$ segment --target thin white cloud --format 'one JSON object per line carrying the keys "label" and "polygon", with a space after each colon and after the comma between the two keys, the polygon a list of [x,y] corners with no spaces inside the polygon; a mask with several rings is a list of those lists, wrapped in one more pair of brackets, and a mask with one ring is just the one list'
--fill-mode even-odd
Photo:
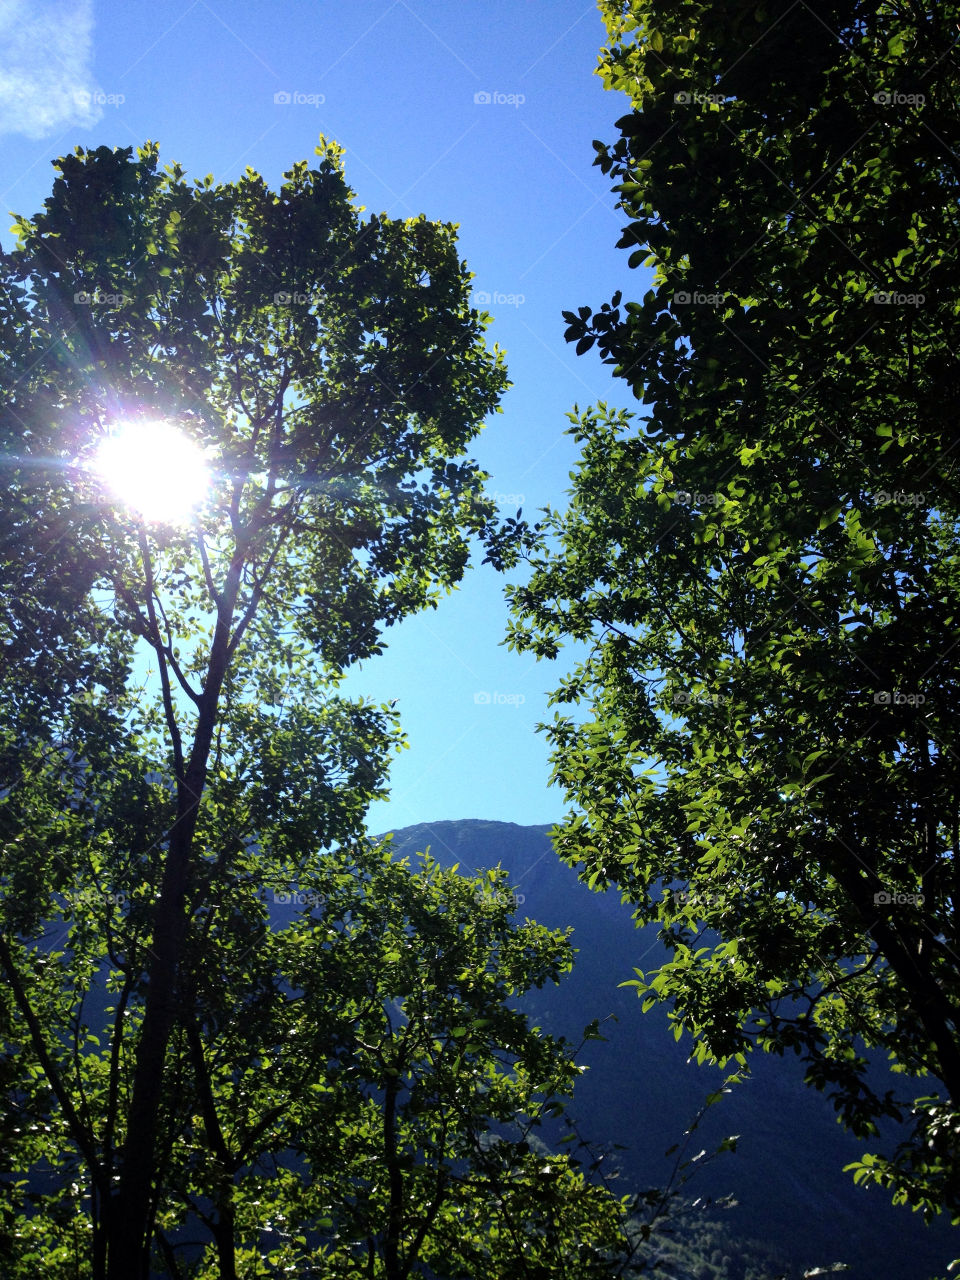
{"label": "thin white cloud", "polygon": [[90,66],[93,19],[93,0],[0,0],[0,134],[19,133],[36,140],[69,126],[90,127],[103,116]]}

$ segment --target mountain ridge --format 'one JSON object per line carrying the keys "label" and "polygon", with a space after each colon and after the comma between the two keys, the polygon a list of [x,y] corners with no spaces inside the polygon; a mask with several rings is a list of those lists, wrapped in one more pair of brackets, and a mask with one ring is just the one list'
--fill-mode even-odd
{"label": "mountain ridge", "polygon": [[[620,1157],[624,1190],[664,1183],[671,1163],[663,1157],[727,1073],[689,1062],[690,1039],[677,1043],[662,1010],[643,1015],[635,993],[618,985],[632,978],[634,968],[654,968],[666,954],[655,925],[638,930],[616,889],[594,894],[554,852],[548,836],[553,824],[520,825],[481,818],[419,823],[390,832],[396,857],[429,851],[441,863],[476,875],[501,864],[518,896],[516,915],[556,928],[573,926],[574,969],[558,986],[529,994],[520,1004],[547,1031],[579,1044],[581,1028],[597,1017],[607,1041],[586,1043],[577,1060],[590,1067],[577,1086],[572,1113],[587,1138],[630,1145]],[[858,1155],[863,1145],[838,1126],[830,1100],[803,1084],[801,1063],[754,1053],[749,1078],[711,1110],[700,1127],[697,1144],[711,1150],[729,1133],[741,1134],[738,1153],[723,1156],[699,1172],[690,1188],[693,1195],[734,1194],[738,1206],[725,1216],[735,1237],[759,1239],[779,1248],[799,1269],[845,1261],[849,1280],[931,1280],[960,1252],[960,1233],[942,1221],[926,1229],[917,1215],[891,1205],[883,1191],[858,1187],[841,1169]]]}

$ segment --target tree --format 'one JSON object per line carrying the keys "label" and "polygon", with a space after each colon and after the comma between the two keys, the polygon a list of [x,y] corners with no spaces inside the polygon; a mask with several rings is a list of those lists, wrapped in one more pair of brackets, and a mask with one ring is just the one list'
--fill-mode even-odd
{"label": "tree", "polygon": [[[567,512],[547,512],[529,583],[513,588],[512,645],[552,659],[570,636],[589,648],[553,696],[563,710],[548,727],[556,778],[573,804],[559,835],[559,850],[596,889],[615,882],[635,906],[638,924],[658,920],[672,958],[635,982],[646,1009],[660,1003],[693,1038],[699,1059],[744,1061],[750,1048],[802,1056],[807,1082],[831,1094],[843,1123],[867,1139],[883,1117],[912,1117],[895,1152],[866,1152],[854,1175],[890,1187],[895,1200],[960,1219],[960,798],[956,621],[960,613],[957,432],[960,165],[955,152],[960,91],[956,4],[670,4],[659,0],[602,2],[609,38],[599,69],[606,86],[631,98],[614,145],[596,144],[598,166],[616,181],[630,266],[655,268],[642,299],[565,312],[568,340],[597,351],[646,407],[642,418],[604,405],[571,415],[582,452]],[[924,1078],[924,1097],[906,1098],[867,1069],[880,1052],[906,1077]]]}
{"label": "tree", "polygon": [[[380,650],[382,628],[448,591],[464,572],[470,535],[488,535],[495,560],[505,546],[466,448],[506,386],[501,354],[483,347],[484,318],[468,306],[469,274],[456,255],[453,226],[361,214],[344,180],[338,147],[322,140],[316,169],[298,163],[275,195],[252,170],[236,183],[187,182],[179,165],[159,171],[157,148],[82,151],[59,160],[52,195],[36,218],[17,218],[18,248],[3,257],[2,431],[10,501],[3,518],[3,581],[18,584],[19,599],[5,619],[5,746],[3,905],[4,1041],[28,1051],[6,1080],[19,1106],[39,1117],[33,1136],[10,1134],[27,1158],[84,1169],[93,1201],[92,1275],[145,1276],[179,1121],[179,1089],[201,1109],[203,1074],[196,1049],[206,987],[218,985],[201,942],[223,936],[222,964],[241,962],[228,889],[249,884],[254,865],[289,879],[314,853],[354,842],[398,736],[390,710],[336,698],[334,688],[347,665]],[[208,453],[215,475],[210,497],[191,523],[151,524],[110,499],[89,462],[118,421],[174,423]],[[98,972],[117,997],[106,1033],[83,1010]],[[41,946],[47,921],[63,915],[64,949]],[[19,665],[41,651],[49,667],[30,674]],[[256,923],[241,911],[235,927],[251,942]],[[65,1142],[62,1154],[41,1136],[44,1126]],[[143,684],[149,659],[161,693]],[[107,1036],[100,1053],[87,1037]]]}
{"label": "tree", "polygon": [[[549,1152],[533,1131],[561,1108],[577,1072],[569,1046],[544,1036],[506,1006],[507,993],[556,980],[572,961],[568,939],[529,922],[515,927],[501,876],[475,881],[441,870],[427,857],[415,874],[386,849],[362,843],[306,858],[297,884],[268,885],[277,862],[262,848],[234,862],[232,882],[197,916],[195,987],[182,1001],[167,1060],[153,1229],[157,1259],[165,1274],[222,1280],[250,1273],[333,1277],[353,1275],[563,1275],[574,1264],[579,1275],[634,1275],[634,1244],[627,1230],[628,1202],[587,1181],[570,1156]],[[55,1168],[29,1214],[18,1215],[0,1241],[5,1276],[30,1280],[38,1271],[66,1280],[91,1275],[98,1250],[95,1173],[77,1152],[66,1117],[20,1088],[21,1130],[7,1137],[19,1168]],[[44,1009],[45,1022],[68,1029],[56,1063],[69,1082],[90,1129],[104,1141],[111,1128],[87,1118],[109,1116],[130,1080],[112,1034],[96,1045],[97,1015],[77,1010],[70,991],[66,1010]],[[76,961],[84,939],[88,958],[110,950],[133,926],[137,902],[123,912],[89,888],[61,906]],[[109,978],[120,1013],[139,1017],[125,973]]]}

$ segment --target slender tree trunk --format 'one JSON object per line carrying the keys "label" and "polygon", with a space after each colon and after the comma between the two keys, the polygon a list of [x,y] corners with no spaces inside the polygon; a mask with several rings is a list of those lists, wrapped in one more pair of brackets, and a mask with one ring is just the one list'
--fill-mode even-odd
{"label": "slender tree trunk", "polygon": [[389,1205],[384,1247],[384,1263],[387,1280],[403,1280],[399,1254],[399,1246],[403,1220],[403,1181],[398,1159],[396,1140],[396,1109],[399,1086],[396,1078],[388,1078],[385,1090],[384,1125],[384,1152],[389,1184]]}
{"label": "slender tree trunk", "polygon": [[157,1131],[167,1046],[178,1014],[177,993],[183,945],[186,931],[185,897],[191,880],[193,842],[213,732],[217,702],[225,664],[225,644],[222,667],[217,680],[211,680],[202,706],[186,776],[179,791],[177,820],[172,828],[148,964],[148,984],[143,1024],[137,1050],[132,1096],[120,1170],[120,1183],[112,1206],[108,1253],[107,1280],[148,1280],[151,1199],[156,1163]]}
{"label": "slender tree trunk", "polygon": [[171,843],[154,928],[148,988],[140,1040],[138,1045],[132,1097],[120,1169],[120,1183],[112,1208],[107,1280],[149,1280],[149,1210],[156,1159],[157,1123],[163,1081],[166,1050],[176,1016],[176,991],[179,963],[185,931],[184,896],[188,881],[188,865],[191,841],[175,831]]}
{"label": "slender tree trunk", "polygon": [[219,1269],[219,1280],[238,1280],[236,1265],[236,1210],[233,1201],[233,1180],[228,1178],[220,1187],[218,1197],[218,1221],[213,1230],[216,1244]]}
{"label": "slender tree trunk", "polygon": [[[187,1040],[194,1068],[199,1106],[208,1143],[218,1163],[215,1189],[213,1195],[216,1217],[211,1228],[216,1245],[219,1268],[219,1280],[238,1280],[236,1268],[236,1214],[234,1176],[240,1162],[227,1146],[220,1124],[210,1077],[206,1062],[199,1023],[190,1014],[191,1020],[186,1029]],[[195,999],[195,991],[191,991],[189,997],[191,1004]]]}
{"label": "slender tree trunk", "polygon": [[[191,881],[193,842],[217,716],[219,699],[231,652],[231,629],[247,547],[237,544],[222,596],[217,600],[217,619],[191,752],[182,778],[177,778],[177,815],[171,833],[147,966],[148,984],[117,1193],[110,1207],[107,1280],[149,1280],[150,1239],[152,1227],[151,1201],[156,1167],[158,1122],[167,1047],[178,1013],[177,1004],[179,972],[186,929],[185,898]],[[180,740],[170,699],[165,702],[171,740]]]}
{"label": "slender tree trunk", "polygon": [[90,1201],[97,1204],[97,1211],[94,1216],[92,1250],[92,1274],[93,1280],[106,1280],[107,1256],[107,1243],[109,1231],[109,1223],[112,1201],[109,1195],[100,1196],[98,1201],[95,1189]]}

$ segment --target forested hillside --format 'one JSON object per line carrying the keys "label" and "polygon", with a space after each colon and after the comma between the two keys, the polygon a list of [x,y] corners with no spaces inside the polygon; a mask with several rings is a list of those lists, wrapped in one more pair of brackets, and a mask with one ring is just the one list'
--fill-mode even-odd
{"label": "forested hillside", "polygon": [[[587,1042],[578,1060],[591,1068],[578,1082],[573,1109],[586,1135],[599,1141],[622,1143],[622,1181],[628,1185],[660,1184],[672,1163],[663,1157],[725,1074],[689,1063],[690,1040],[676,1041],[665,1017],[642,1016],[634,990],[617,986],[635,967],[650,969],[663,961],[655,926],[637,931],[616,890],[593,895],[553,853],[547,827],[475,821],[423,823],[394,833],[394,852],[405,857],[429,846],[433,856],[468,873],[502,864],[514,885],[517,912],[554,927],[572,926],[577,957],[573,971],[559,986],[533,991],[520,1002],[545,1029],[579,1043],[579,1033],[589,1020],[615,1015],[601,1027],[607,1043]],[[842,1167],[856,1158],[858,1142],[839,1127],[828,1099],[805,1088],[796,1059],[756,1055],[750,1077],[708,1112],[701,1126],[699,1147],[713,1148],[725,1134],[740,1133],[737,1153],[726,1153],[704,1168],[689,1185],[690,1197],[734,1195],[738,1207],[707,1217],[721,1221],[733,1242],[763,1241],[797,1268],[845,1261],[856,1280],[926,1280],[949,1262],[959,1234],[942,1222],[930,1231],[908,1209],[893,1209],[883,1191],[856,1186]]]}

